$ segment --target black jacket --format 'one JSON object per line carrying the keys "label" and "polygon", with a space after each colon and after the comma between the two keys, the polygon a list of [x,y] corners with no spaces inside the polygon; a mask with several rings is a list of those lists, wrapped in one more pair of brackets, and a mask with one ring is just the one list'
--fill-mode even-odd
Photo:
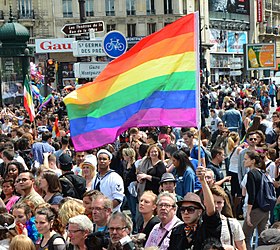
{"label": "black jacket", "polygon": [[203,249],[203,245],[208,238],[216,238],[220,242],[221,232],[221,228],[222,224],[219,213],[217,211],[214,215],[210,216],[204,213],[198,227],[197,227],[196,231],[190,234],[191,242],[188,242],[184,228],[185,228],[185,224],[181,224],[173,229],[170,238],[169,246],[168,250],[180,250],[191,249],[192,245],[194,250],[199,250]]}

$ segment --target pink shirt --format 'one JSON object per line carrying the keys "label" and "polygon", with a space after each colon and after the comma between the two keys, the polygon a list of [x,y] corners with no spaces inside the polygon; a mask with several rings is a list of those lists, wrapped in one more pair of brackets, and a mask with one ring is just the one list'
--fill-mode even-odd
{"label": "pink shirt", "polygon": [[19,196],[15,196],[15,195],[11,197],[6,205],[6,208],[8,212],[10,211],[12,207],[20,197]]}
{"label": "pink shirt", "polygon": [[182,224],[181,220],[175,215],[171,221],[163,227],[161,223],[155,225],[152,230],[145,245],[145,249],[147,247],[158,246],[167,231],[169,232],[166,236],[164,240],[162,242],[159,249],[162,250],[167,250],[169,246],[170,237],[173,227],[178,225]]}

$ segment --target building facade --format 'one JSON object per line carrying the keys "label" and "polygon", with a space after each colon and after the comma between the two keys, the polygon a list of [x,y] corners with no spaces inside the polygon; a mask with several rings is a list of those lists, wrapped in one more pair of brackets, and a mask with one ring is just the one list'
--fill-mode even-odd
{"label": "building facade", "polygon": [[[216,82],[224,78],[240,80],[253,75],[259,77],[272,73],[268,71],[259,71],[247,72],[244,67],[244,50],[243,45],[249,43],[276,43],[276,57],[280,59],[280,38],[279,34],[280,16],[280,0],[172,0],[85,0],[85,22],[98,21],[104,21],[105,31],[95,35],[101,37],[111,30],[118,30],[127,37],[130,47],[142,38],[160,29],[184,15],[200,9],[200,25],[202,52],[201,60],[205,59],[201,65],[203,69],[202,75],[210,81]],[[80,23],[79,0],[3,0],[0,4],[0,25],[7,21],[9,17],[10,5],[14,15],[21,24],[28,28],[31,36],[29,43],[34,44],[36,39],[59,38],[67,38],[60,30],[67,24]],[[70,53],[56,53],[50,56],[62,63],[72,63],[78,60]],[[37,60],[43,61],[50,55],[36,54]]]}

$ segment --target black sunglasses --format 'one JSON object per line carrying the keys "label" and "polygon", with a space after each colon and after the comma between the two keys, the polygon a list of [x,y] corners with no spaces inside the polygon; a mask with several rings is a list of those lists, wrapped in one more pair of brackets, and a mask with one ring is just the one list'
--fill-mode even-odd
{"label": "black sunglasses", "polygon": [[196,211],[194,210],[200,209],[200,208],[192,206],[187,206],[189,207],[182,206],[181,208],[180,206],[180,211],[181,213],[185,213],[186,210],[188,213],[188,214],[192,214]]}

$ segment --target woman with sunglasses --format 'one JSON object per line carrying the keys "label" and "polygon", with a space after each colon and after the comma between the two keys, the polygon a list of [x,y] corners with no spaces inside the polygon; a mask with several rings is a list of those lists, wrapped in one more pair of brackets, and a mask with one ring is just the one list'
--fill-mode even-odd
{"label": "woman with sunglasses", "polygon": [[233,219],[233,215],[228,196],[222,187],[215,185],[211,187],[211,191],[213,195],[216,211],[218,211],[221,217],[222,222],[221,237],[221,242],[223,245],[225,247],[229,245],[235,247],[235,249],[241,250],[245,250],[246,249],[245,240],[244,242],[245,237],[240,223],[234,218]]}

